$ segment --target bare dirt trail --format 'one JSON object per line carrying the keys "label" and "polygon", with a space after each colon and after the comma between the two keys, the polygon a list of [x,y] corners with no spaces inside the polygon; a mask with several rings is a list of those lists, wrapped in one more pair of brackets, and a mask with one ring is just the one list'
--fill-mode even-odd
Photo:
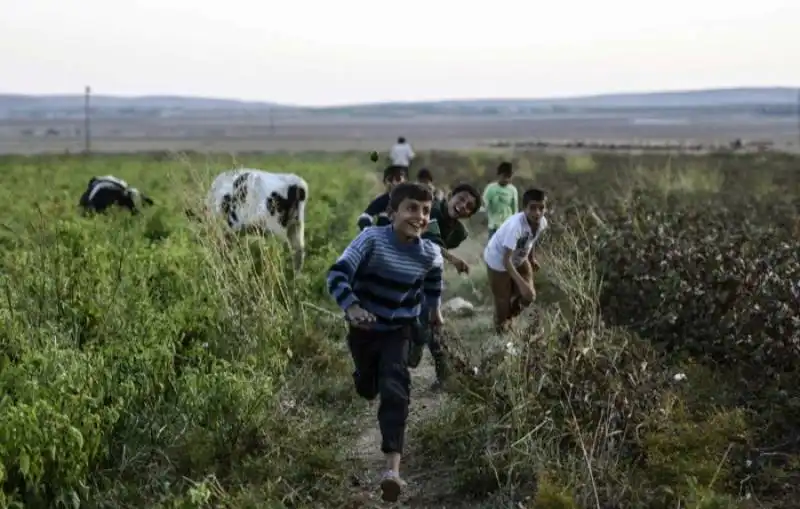
{"label": "bare dirt trail", "polygon": [[355,498],[353,507],[368,508],[397,507],[395,508],[433,507],[425,501],[440,496],[443,488],[440,477],[436,473],[419,471],[414,468],[415,447],[414,434],[415,424],[435,416],[439,411],[442,402],[448,395],[431,391],[430,388],[436,378],[432,361],[426,349],[425,356],[419,367],[412,370],[411,403],[406,441],[407,453],[403,460],[402,475],[408,486],[397,503],[392,504],[381,501],[378,480],[385,467],[384,457],[380,450],[381,435],[377,420],[377,401],[365,408],[359,419],[365,426],[348,455],[358,464],[359,470],[354,473]]}

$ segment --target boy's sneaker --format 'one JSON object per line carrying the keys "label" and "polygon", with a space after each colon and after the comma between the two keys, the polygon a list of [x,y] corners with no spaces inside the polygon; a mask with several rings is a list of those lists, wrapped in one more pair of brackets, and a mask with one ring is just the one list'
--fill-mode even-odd
{"label": "boy's sneaker", "polygon": [[399,476],[398,472],[390,471],[386,471],[383,475],[380,485],[382,493],[382,500],[386,502],[396,502],[406,484]]}
{"label": "boy's sneaker", "polygon": [[418,344],[414,342],[411,342],[409,348],[408,362],[407,363],[410,368],[414,368],[418,367],[421,361],[424,351],[425,344]]}

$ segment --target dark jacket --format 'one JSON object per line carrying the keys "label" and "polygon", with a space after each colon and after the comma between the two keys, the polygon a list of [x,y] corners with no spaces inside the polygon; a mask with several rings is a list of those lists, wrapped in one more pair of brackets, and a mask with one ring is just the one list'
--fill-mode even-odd
{"label": "dark jacket", "polygon": [[454,249],[461,245],[468,237],[468,231],[461,221],[455,218],[449,217],[447,200],[441,200],[436,202],[432,210],[429,224],[425,232],[422,237],[432,241],[441,247],[449,250]]}
{"label": "dark jacket", "polygon": [[363,231],[366,227],[373,226],[385,226],[391,223],[390,214],[390,198],[389,193],[383,193],[372,200],[363,213],[358,217],[358,228]]}

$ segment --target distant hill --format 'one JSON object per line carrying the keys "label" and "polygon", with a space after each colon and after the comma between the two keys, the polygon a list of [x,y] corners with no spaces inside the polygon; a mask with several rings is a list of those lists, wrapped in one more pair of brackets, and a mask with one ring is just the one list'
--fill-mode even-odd
{"label": "distant hill", "polygon": [[487,113],[495,112],[500,113],[573,112],[635,110],[738,109],[743,107],[758,108],[777,108],[794,110],[797,106],[800,88],[778,87],[762,88],[732,88],[643,93],[625,93],[572,97],[540,99],[494,99],[448,100],[425,102],[400,102],[369,104],[330,108],[325,108],[326,111],[345,111],[356,114],[404,112],[413,113],[467,113],[471,111]]}
{"label": "distant hill", "polygon": [[[248,109],[266,109],[277,106],[273,103],[244,101],[227,99],[187,97],[179,96],[151,96],[129,97],[102,95],[91,95],[91,106],[98,108],[172,108],[192,110],[225,110]],[[39,110],[82,109],[84,105],[84,95],[40,95],[0,94],[0,109]]]}
{"label": "distant hill", "polygon": [[[358,104],[336,107],[305,107],[282,105],[276,103],[176,96],[156,96],[126,97],[102,95],[93,95],[90,100],[94,114],[100,116],[177,116],[207,113],[211,114],[255,112],[276,109],[304,114],[343,114],[359,116],[458,115],[490,115],[587,112],[592,111],[632,110],[741,109],[787,113],[795,111],[798,101],[798,89],[785,87],[733,88],[644,93],[625,93],[545,99],[495,99],[449,100],[422,102],[398,102],[375,104]],[[84,100],[83,95],[44,95],[0,94],[0,117],[36,118],[47,117],[73,117],[82,115]]]}
{"label": "distant hill", "polygon": [[[519,105],[548,107],[559,106],[563,107],[614,108],[648,108],[699,107],[731,106],[749,104],[776,105],[797,104],[799,88],[773,87],[771,88],[746,88],[712,89],[643,93],[624,93],[545,99],[525,99],[473,100],[468,103],[477,106],[490,106]],[[443,101],[439,104],[457,103],[462,101]]]}

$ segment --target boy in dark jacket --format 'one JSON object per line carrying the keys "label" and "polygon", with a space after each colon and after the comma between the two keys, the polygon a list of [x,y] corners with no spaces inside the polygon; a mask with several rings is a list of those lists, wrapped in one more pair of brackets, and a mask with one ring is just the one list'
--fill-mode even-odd
{"label": "boy in dark jacket", "polygon": [[426,168],[421,168],[417,173],[417,182],[423,185],[429,186],[434,194],[436,190],[434,184],[434,179],[432,174],[430,170]]}
{"label": "boy in dark jacket", "polygon": [[370,226],[385,226],[391,224],[390,194],[393,188],[405,182],[408,177],[408,169],[403,166],[392,165],[386,168],[383,175],[383,182],[387,191],[372,200],[363,213],[359,216],[357,224],[361,231]]}
{"label": "boy in dark jacket", "polygon": [[[381,481],[383,500],[395,502],[405,484],[400,478],[399,471],[409,407],[410,379],[407,362],[408,343],[421,312],[429,312],[428,322],[435,327],[443,323],[440,307],[443,284],[442,271],[443,261],[440,248],[431,241],[421,237],[429,223],[432,206],[432,194],[428,188],[414,183],[403,183],[394,188],[390,196],[390,203],[393,219],[389,226],[365,228],[350,244],[330,269],[327,276],[328,291],[345,313],[349,324],[348,343],[355,366],[354,380],[357,393],[368,401],[380,396],[378,417],[382,438],[381,449],[386,458],[387,468]],[[423,298],[427,311],[423,310]]]}
{"label": "boy in dark jacket", "polygon": [[[468,263],[449,251],[460,246],[468,237],[468,231],[461,221],[472,216],[478,211],[481,201],[481,196],[478,190],[469,184],[460,184],[454,188],[448,200],[443,200],[435,204],[431,212],[431,219],[427,229],[422,237],[431,241],[440,246],[443,258],[452,264],[459,273],[469,273]],[[420,323],[409,351],[409,366],[413,368],[418,366],[421,360],[425,344],[427,344],[434,362],[437,378],[431,389],[435,391],[440,389],[447,376],[447,369],[438,335],[434,333],[426,318],[429,314],[423,311],[420,318]]]}

